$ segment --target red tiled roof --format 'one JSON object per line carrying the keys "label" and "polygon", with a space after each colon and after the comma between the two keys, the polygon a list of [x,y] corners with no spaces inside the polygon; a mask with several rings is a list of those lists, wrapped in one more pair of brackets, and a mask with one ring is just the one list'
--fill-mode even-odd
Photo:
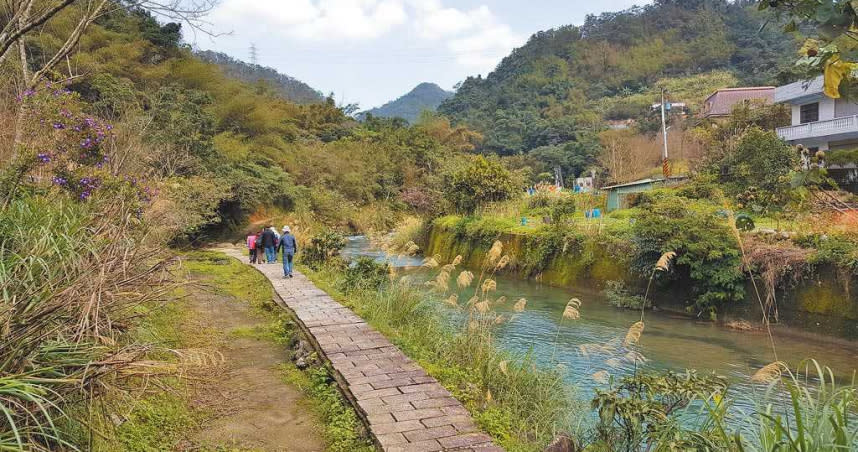
{"label": "red tiled roof", "polygon": [[771,86],[763,87],[752,87],[732,88],[722,89],[715,92],[704,101],[703,112],[703,117],[722,116],[729,115],[735,105],[747,100],[760,100],[764,103],[769,104],[774,102],[774,94],[775,88]]}

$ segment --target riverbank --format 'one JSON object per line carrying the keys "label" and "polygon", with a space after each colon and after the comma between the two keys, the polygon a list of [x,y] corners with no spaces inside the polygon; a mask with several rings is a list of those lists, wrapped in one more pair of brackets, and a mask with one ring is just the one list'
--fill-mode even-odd
{"label": "riverbank", "polygon": [[[643,275],[639,268],[653,265],[639,262],[640,251],[636,251],[636,239],[630,232],[629,221],[625,216],[608,220],[576,220],[573,226],[560,228],[556,225],[517,225],[510,221],[489,215],[481,217],[446,216],[436,219],[429,224],[422,239],[425,256],[438,256],[444,262],[460,254],[467,267],[479,267],[479,261],[495,240],[503,241],[511,262],[500,272],[523,279],[530,279],[556,287],[585,287],[598,291],[604,289],[608,281],[619,281],[634,293],[646,293],[649,274]],[[812,333],[846,338],[852,340],[858,339],[858,289],[858,277],[847,270],[839,270],[827,260],[815,257],[821,253],[811,249],[805,262],[785,261],[781,284],[773,285],[779,321]],[[692,317],[710,317],[709,313],[700,310],[694,301],[699,292],[687,266],[678,266],[669,279],[658,276],[649,295],[659,308]],[[720,302],[710,316],[725,322],[739,319],[758,324],[762,316],[757,294],[766,301],[770,287],[759,274],[753,283],[746,274],[736,281],[742,297],[732,302]],[[768,260],[779,260],[773,246],[764,251],[769,253]]]}

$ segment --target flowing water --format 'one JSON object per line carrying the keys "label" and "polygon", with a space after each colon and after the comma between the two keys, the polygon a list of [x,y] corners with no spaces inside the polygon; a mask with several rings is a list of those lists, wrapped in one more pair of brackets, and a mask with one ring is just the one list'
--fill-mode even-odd
{"label": "flowing water", "polygon": [[[757,369],[775,360],[769,338],[764,332],[734,331],[713,323],[694,321],[684,317],[649,311],[645,313],[645,330],[638,345],[629,350],[620,344],[629,327],[640,319],[642,313],[614,308],[600,293],[584,289],[553,287],[511,277],[497,276],[497,296],[506,296],[509,301],[496,309],[509,315],[510,320],[499,327],[496,335],[500,345],[513,352],[532,353],[539,363],[555,363],[561,367],[568,381],[587,393],[596,387],[605,387],[592,379],[594,372],[605,371],[616,378],[642,368],[649,370],[675,370],[696,369],[700,374],[714,372],[729,378],[733,394],[744,394],[765,389],[748,382],[750,377]],[[778,358],[795,366],[805,358],[812,358],[833,369],[840,378],[848,381],[853,372],[858,371],[858,343],[811,334],[778,326],[773,331]],[[348,256],[367,256],[385,261],[385,254],[373,248],[366,238],[351,237],[343,255]],[[562,320],[562,313],[568,300],[573,297],[582,300],[580,320]],[[407,257],[392,260],[392,264],[399,267],[417,267],[423,261],[419,258]],[[520,297],[527,298],[527,309],[522,313],[512,312],[512,304]],[[408,272],[416,279],[429,280],[435,275],[421,269],[413,269]],[[640,352],[647,360],[645,364],[635,363],[624,357],[630,351]],[[460,295],[460,300],[466,300],[474,295],[472,287]],[[750,402],[738,400],[739,407]]]}

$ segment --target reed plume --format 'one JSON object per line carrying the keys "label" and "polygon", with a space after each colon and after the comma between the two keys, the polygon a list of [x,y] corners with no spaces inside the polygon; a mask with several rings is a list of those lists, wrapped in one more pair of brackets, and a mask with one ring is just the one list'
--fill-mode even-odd
{"label": "reed plume", "polygon": [[503,244],[499,241],[495,241],[486,256],[487,261],[490,265],[494,266],[500,257],[503,251]]}
{"label": "reed plume", "polygon": [[473,305],[476,311],[483,314],[487,313],[490,309],[490,304],[486,301],[483,301],[476,303]]}
{"label": "reed plume", "polygon": [[496,290],[497,286],[496,281],[492,279],[486,279],[483,283],[481,287],[482,292],[485,294],[493,290]]}
{"label": "reed plume", "polygon": [[452,262],[452,265],[456,266],[460,264],[461,263],[463,259],[462,255],[457,255]]}
{"label": "reed plume", "polygon": [[499,362],[498,366],[500,370],[504,375],[508,375],[508,361],[504,360],[504,361]]}
{"label": "reed plume", "polygon": [[504,268],[509,264],[510,260],[509,256],[507,255],[503,255],[498,262],[495,267],[495,272]]}
{"label": "reed plume", "polygon": [[644,330],[644,321],[640,321],[633,324],[629,329],[625,337],[623,344],[626,346],[637,344]]}
{"label": "reed plume", "polygon": [[473,281],[474,277],[473,273],[467,270],[464,270],[458,275],[457,280],[457,286],[460,288],[465,288],[470,286]]}
{"label": "reed plume", "polygon": [[667,252],[663,253],[656,263],[655,268],[656,271],[668,271],[671,262],[676,256],[676,252],[672,251]]}
{"label": "reed plume", "polygon": [[421,265],[422,267],[429,268],[437,268],[439,265],[438,261],[433,257],[430,257],[425,259]]}
{"label": "reed plume", "polygon": [[783,373],[787,368],[786,364],[781,361],[775,361],[763,367],[753,374],[750,379],[752,382],[768,384],[780,379]]}
{"label": "reed plume", "polygon": [[527,303],[527,300],[524,298],[520,298],[515,304],[513,307],[513,311],[520,313],[524,311]]}
{"label": "reed plume", "polygon": [[580,319],[580,314],[579,310],[581,305],[581,301],[576,298],[571,298],[567,304],[562,315],[563,319],[577,320]]}
{"label": "reed plume", "polygon": [[444,303],[450,306],[459,308],[458,301],[458,294],[452,294],[444,300]]}

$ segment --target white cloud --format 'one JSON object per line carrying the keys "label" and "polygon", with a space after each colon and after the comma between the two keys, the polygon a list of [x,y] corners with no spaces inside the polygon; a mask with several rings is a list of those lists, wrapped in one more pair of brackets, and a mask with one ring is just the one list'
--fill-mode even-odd
{"label": "white cloud", "polygon": [[422,38],[432,40],[442,40],[447,50],[454,54],[459,64],[473,69],[491,70],[498,61],[515,47],[523,44],[525,37],[516,33],[507,25],[501,22],[485,4],[467,11],[454,8],[444,8],[438,0],[410,0],[418,14],[415,19],[416,29]]}
{"label": "white cloud", "polygon": [[[239,35],[270,36],[283,42],[290,40],[307,43],[338,44],[345,40],[356,42],[372,40],[377,38],[406,37],[405,30],[413,30],[409,40],[405,39],[397,45],[404,47],[398,53],[417,58],[446,58],[471,71],[489,72],[501,58],[523,42],[525,37],[516,33],[499,19],[486,4],[467,10],[444,5],[444,0],[222,0],[210,16],[211,21],[222,31],[234,30]],[[433,56],[421,57],[419,48],[425,48],[428,43]]]}
{"label": "white cloud", "polygon": [[390,32],[393,28],[406,22],[407,16],[402,0],[223,0],[211,14],[211,21],[219,25],[264,30],[268,33],[307,40],[322,41],[344,39],[368,39],[380,37]]}

